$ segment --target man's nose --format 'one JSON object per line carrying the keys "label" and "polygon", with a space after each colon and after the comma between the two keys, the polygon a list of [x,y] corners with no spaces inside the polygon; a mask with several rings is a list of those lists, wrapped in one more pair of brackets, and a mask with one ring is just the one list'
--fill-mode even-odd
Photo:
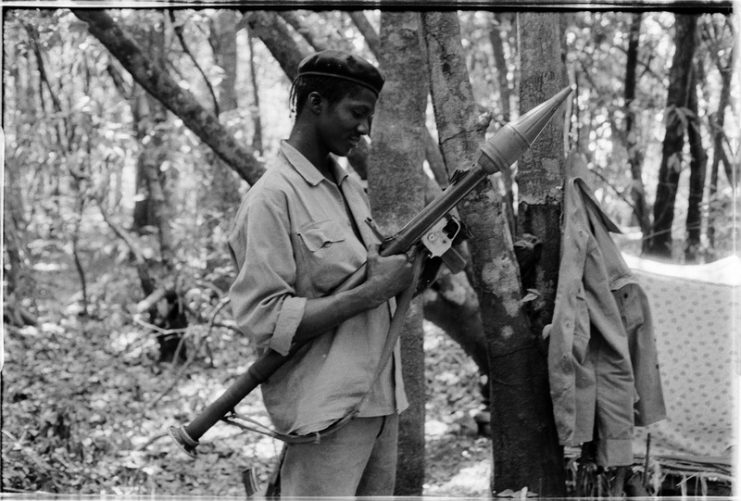
{"label": "man's nose", "polygon": [[358,126],[358,132],[361,134],[365,135],[369,135],[371,130],[372,120],[368,118],[366,119],[361,120]]}

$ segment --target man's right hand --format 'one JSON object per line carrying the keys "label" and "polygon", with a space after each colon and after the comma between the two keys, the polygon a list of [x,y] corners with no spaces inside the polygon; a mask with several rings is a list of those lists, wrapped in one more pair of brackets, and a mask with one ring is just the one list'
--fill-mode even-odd
{"label": "man's right hand", "polygon": [[372,302],[378,305],[397,295],[411,285],[413,278],[413,266],[405,254],[394,255],[385,257],[378,254],[379,245],[371,244],[368,248],[366,279],[365,286]]}

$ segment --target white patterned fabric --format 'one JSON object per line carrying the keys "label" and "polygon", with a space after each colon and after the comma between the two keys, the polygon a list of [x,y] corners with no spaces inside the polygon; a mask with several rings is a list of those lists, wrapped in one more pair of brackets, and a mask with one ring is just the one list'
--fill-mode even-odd
{"label": "white patterned fabric", "polygon": [[730,458],[734,437],[734,377],[734,361],[738,362],[738,346],[736,338],[741,327],[741,260],[737,257],[731,257],[705,265],[671,265],[625,255],[623,256],[646,293],[651,307],[661,376],[668,419],[648,426],[635,428],[634,453],[645,454],[647,433],[651,433],[650,456],[674,456],[698,458]]}

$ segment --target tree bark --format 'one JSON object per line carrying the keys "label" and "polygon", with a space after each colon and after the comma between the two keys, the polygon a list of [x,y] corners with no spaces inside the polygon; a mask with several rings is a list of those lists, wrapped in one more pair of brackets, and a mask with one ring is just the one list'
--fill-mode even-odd
{"label": "tree bark", "polygon": [[[425,66],[418,35],[419,25],[417,15],[411,12],[399,13],[383,12],[381,19],[381,50],[379,61],[386,80],[376,111],[376,117],[372,133],[373,154],[369,157],[368,172],[368,187],[373,214],[381,229],[387,234],[393,234],[424,207],[425,176],[422,168],[424,157],[423,132],[425,128],[426,89],[424,76]],[[425,385],[421,298],[417,298],[412,304],[401,339],[404,381],[411,407],[401,415],[396,490],[395,495],[421,495],[424,479],[424,441]]]}
{"label": "tree bark", "polygon": [[148,92],[159,100],[182,120],[184,124],[217,153],[225,162],[250,184],[254,184],[264,171],[262,164],[255,159],[251,151],[238,143],[213,114],[202,106],[190,92],[181,88],[173,78],[161,67],[152,63],[130,36],[123,31],[104,10],[94,9],[72,9],[73,13],[88,24],[89,31],[116,57],[138,83]]}
{"label": "tree bark", "polygon": [[[565,480],[563,450],[558,441],[550,398],[547,368],[547,350],[541,335],[543,329],[552,319],[560,260],[560,222],[563,199],[562,189],[564,174],[563,116],[558,113],[520,160],[517,179],[519,189],[518,232],[534,235],[543,244],[540,258],[535,267],[535,283],[524,285],[536,289],[539,295],[528,314],[532,328],[529,344],[521,343],[528,351],[514,352],[512,344],[504,342],[492,350],[510,364],[517,357],[519,364],[512,367],[517,378],[501,373],[503,382],[518,381],[522,386],[515,411],[523,416],[524,423],[510,431],[526,437],[519,446],[513,447],[514,465],[502,465],[513,470],[512,475],[523,485],[543,496],[565,496]],[[567,84],[567,79],[563,60],[565,39],[558,15],[538,13],[520,13],[517,18],[519,38],[518,51],[520,59],[520,111],[524,112],[553,95]],[[504,408],[496,401],[492,401],[500,419],[511,426],[512,409]],[[529,375],[522,374],[519,365],[529,367]],[[502,392],[512,391],[508,385],[500,383]],[[512,439],[504,433],[503,440]]]}
{"label": "tree bark", "polygon": [[696,73],[693,73],[690,82],[689,108],[693,115],[688,124],[688,138],[691,156],[690,165],[690,173],[688,203],[686,222],[685,262],[690,263],[697,262],[701,246],[702,222],[702,205],[706,178],[707,154],[703,146],[699,119],[698,121],[697,82],[705,80],[696,78]]}
{"label": "tree bark", "polygon": [[695,47],[695,37],[697,14],[675,14],[675,51],[670,72],[666,114],[666,130],[662,147],[662,157],[653,211],[653,223],[651,234],[647,240],[646,252],[651,255],[664,258],[672,258],[672,227],[677,189],[682,163],[682,152],[684,144],[684,128],[680,117],[683,112],[680,108],[687,108],[688,103],[690,75]]}
{"label": "tree bark", "polygon": [[[549,495],[550,491],[543,484],[541,470],[542,444],[540,433],[534,432],[533,420],[540,417],[532,412],[531,389],[529,384],[535,336],[521,307],[521,284],[508,225],[497,192],[488,181],[481,185],[459,205],[461,217],[473,236],[470,241],[473,283],[478,295],[484,332],[488,342],[489,379],[491,383],[493,467],[492,491],[518,490],[526,486],[542,495]],[[468,81],[457,16],[453,13],[430,13],[423,13],[423,30],[428,50],[434,108],[444,157],[449,170],[468,168],[484,138],[485,125],[477,121],[472,89]],[[520,419],[511,419],[516,414]]]}
{"label": "tree bark", "polygon": [[[443,158],[436,140],[428,130],[425,130],[425,156],[435,180],[439,186],[444,188],[448,183],[448,178]],[[377,58],[379,53],[381,44],[379,36],[372,25],[363,12],[358,12],[350,11],[348,14],[364,38],[372,54]],[[363,160],[359,158],[356,161],[361,164]]]}
{"label": "tree bark", "polygon": [[632,17],[629,33],[628,40],[624,95],[625,129],[626,146],[632,179],[630,193],[633,204],[633,211],[644,238],[650,233],[650,219],[645,196],[645,188],[642,175],[643,153],[641,146],[638,141],[639,133],[636,129],[635,119],[636,115],[635,93],[637,82],[636,74],[639,50],[640,33],[642,20],[642,13],[635,13]]}

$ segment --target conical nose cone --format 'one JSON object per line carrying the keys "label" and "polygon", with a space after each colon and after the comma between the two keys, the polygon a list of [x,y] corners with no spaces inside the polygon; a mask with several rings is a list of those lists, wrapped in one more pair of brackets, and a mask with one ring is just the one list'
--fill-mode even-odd
{"label": "conical nose cone", "polygon": [[489,140],[480,147],[480,154],[477,162],[487,174],[491,174],[508,168],[531,146],[533,142],[545,127],[560,106],[572,91],[570,87],[566,87],[544,102],[538,105],[514,121],[506,124]]}
{"label": "conical nose cone", "polygon": [[572,91],[571,87],[566,87],[553,96],[549,99],[533,108],[509,125],[522,135],[530,146],[547,124],[560,106]]}

